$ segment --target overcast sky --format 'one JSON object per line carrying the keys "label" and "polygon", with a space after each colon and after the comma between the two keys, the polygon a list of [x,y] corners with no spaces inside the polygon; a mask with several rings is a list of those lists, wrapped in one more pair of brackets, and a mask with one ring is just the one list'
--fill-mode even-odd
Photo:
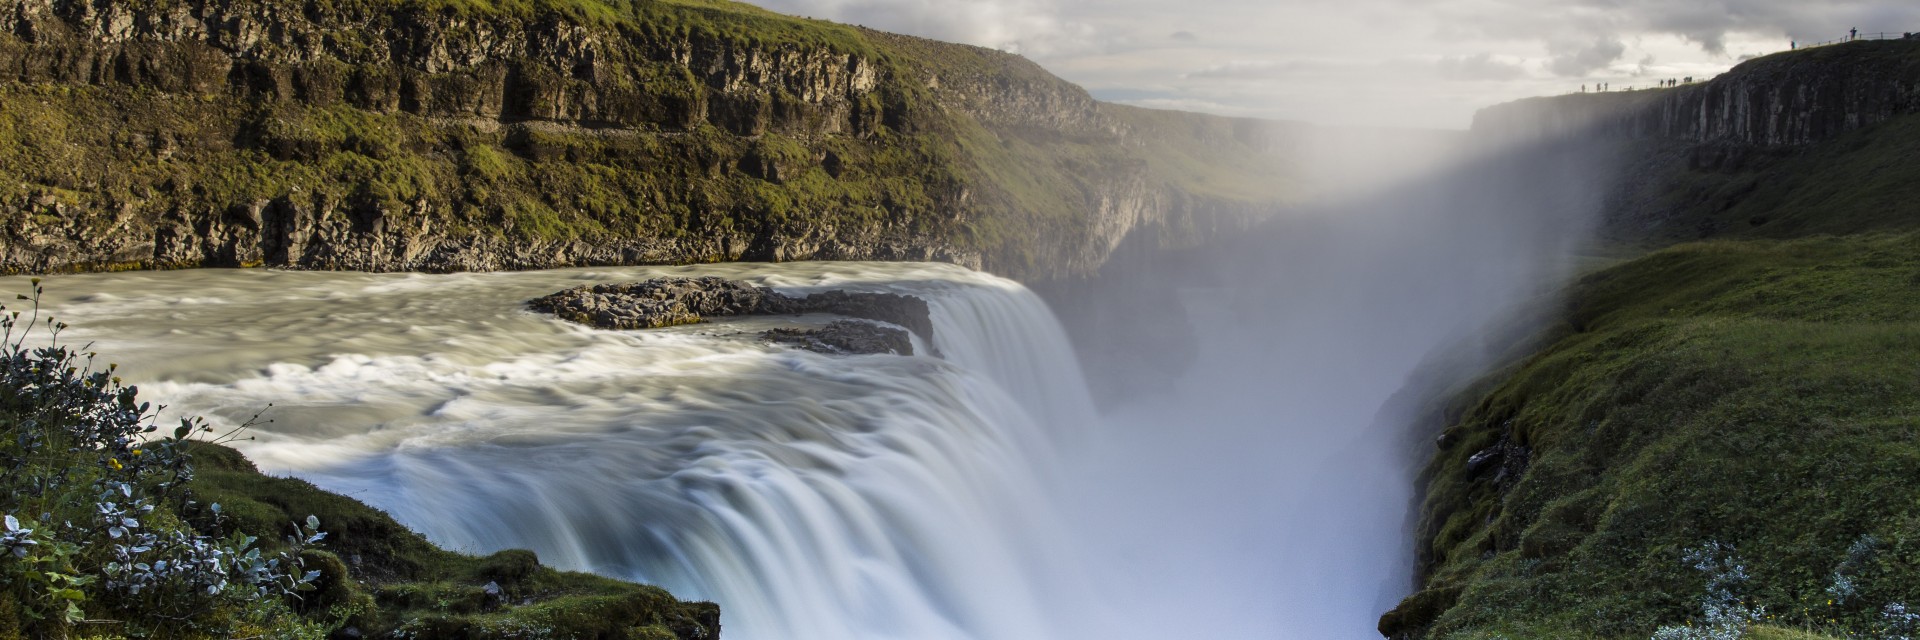
{"label": "overcast sky", "polygon": [[1476,108],[1521,97],[1564,93],[1604,81],[1619,89],[1669,78],[1713,76],[1747,57],[1787,49],[1790,41],[1811,42],[1842,38],[1851,27],[1866,32],[1920,31],[1920,0],[1205,0],[749,0],[772,10],[1018,52],[1107,100],[1139,105],[1335,124],[1465,128]]}

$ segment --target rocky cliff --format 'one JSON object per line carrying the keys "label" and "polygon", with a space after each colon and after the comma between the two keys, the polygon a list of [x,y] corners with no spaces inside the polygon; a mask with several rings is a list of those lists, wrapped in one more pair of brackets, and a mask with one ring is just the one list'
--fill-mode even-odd
{"label": "rocky cliff", "polygon": [[[1844,638],[1896,632],[1885,611],[1904,611],[1920,583],[1906,548],[1916,516],[1909,503],[1886,501],[1887,487],[1911,485],[1912,417],[1902,412],[1920,397],[1910,366],[1913,344],[1901,337],[1915,326],[1920,188],[1920,41],[1852,43],[1755,59],[1706,84],[1656,91],[1529,100],[1488,110],[1476,121],[1476,133],[1518,142],[1573,136],[1579,148],[1625,152],[1621,175],[1606,204],[1609,227],[1601,251],[1630,257],[1590,272],[1535,307],[1489,355],[1500,364],[1478,379],[1459,380],[1462,358],[1436,358],[1432,374],[1398,400],[1420,418],[1423,498],[1416,514],[1416,592],[1382,617],[1378,629],[1388,638],[1581,637],[1680,637],[1700,631],[1748,637]],[[1740,567],[1736,581],[1724,579],[1714,563]]]}
{"label": "rocky cliff", "polygon": [[1508,140],[1582,134],[1623,138],[1661,138],[1699,143],[1717,142],[1768,147],[1795,146],[1820,142],[1906,114],[1920,113],[1920,40],[1856,42],[1777,54],[1748,61],[1711,80],[1664,89],[1584,94],[1524,100],[1488,108],[1476,114],[1472,130],[1479,137]]}
{"label": "rocky cliff", "polygon": [[1136,228],[1153,227],[1171,243],[1195,237],[1288,198],[1288,183],[1268,176],[1278,125],[1107,106],[1017,56],[783,16],[725,2],[554,0],[501,4],[403,0],[159,0],[0,0],[0,271],[256,265],[363,270],[480,270],[730,260],[865,259],[947,260],[1035,280],[1087,272]]}
{"label": "rocky cliff", "polygon": [[[1901,148],[1885,144],[1920,114],[1920,40],[1856,42],[1782,53],[1751,60],[1709,81],[1674,88],[1529,99],[1489,108],[1476,115],[1473,133],[1478,140],[1509,144],[1574,139],[1600,153],[1623,158],[1606,204],[1604,231],[1609,241],[1646,245],[1724,236],[1792,237],[1817,232],[1842,233],[1903,226],[1897,184],[1881,185],[1899,174]],[[1862,171],[1884,177],[1869,188],[1836,193],[1832,186],[1850,182]],[[1875,202],[1858,202],[1856,196],[1873,197]]]}

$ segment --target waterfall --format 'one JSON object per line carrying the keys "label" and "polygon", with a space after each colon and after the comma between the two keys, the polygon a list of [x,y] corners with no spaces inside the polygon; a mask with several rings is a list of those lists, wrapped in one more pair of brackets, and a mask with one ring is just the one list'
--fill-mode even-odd
{"label": "waterfall", "polygon": [[[750,320],[646,332],[593,331],[520,311],[520,300],[579,282],[632,279],[687,270],[646,269],[440,276],[188,271],[86,283],[101,291],[69,301],[62,312],[145,379],[142,390],[182,410],[233,423],[270,402],[279,404],[247,453],[268,471],[289,472],[383,509],[442,545],[473,552],[530,547],[548,564],[659,584],[680,597],[720,601],[728,639],[1015,639],[1071,636],[1045,608],[1046,594],[1073,577],[1052,550],[1062,545],[1043,479],[1057,448],[1087,437],[1094,415],[1070,347],[1044,302],[1010,281],[945,265],[842,264],[708,267],[704,272],[752,280],[798,294],[829,287],[919,294],[930,302],[940,357],[829,356],[764,344],[752,336],[771,320]],[[153,308],[170,308],[174,327],[142,325],[133,318]],[[176,364],[181,352],[224,345],[227,356]],[[168,307],[169,296],[195,302]]]}

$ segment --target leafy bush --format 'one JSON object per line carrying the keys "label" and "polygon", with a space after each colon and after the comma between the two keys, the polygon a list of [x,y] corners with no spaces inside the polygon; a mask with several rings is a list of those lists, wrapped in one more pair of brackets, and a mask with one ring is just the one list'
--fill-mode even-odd
{"label": "leafy bush", "polygon": [[[58,342],[64,324],[40,314],[37,278],[28,314],[0,306],[0,436],[0,483],[8,492],[0,501],[0,596],[16,614],[19,630],[34,637],[61,637],[82,625],[106,624],[104,613],[124,636],[211,637],[243,634],[317,638],[321,632],[288,613],[287,602],[320,576],[318,571],[301,572],[300,547],[323,540],[317,519],[309,517],[288,545],[290,552],[263,555],[255,537],[237,533],[219,539],[192,529],[177,514],[192,503],[184,486],[193,476],[189,452],[211,428],[198,419],[185,419],[166,437],[157,437],[156,409],[137,400],[137,391],[113,375],[115,367],[95,368],[93,354]],[[44,334],[45,346],[27,346]],[[217,518],[220,506],[207,505]]]}

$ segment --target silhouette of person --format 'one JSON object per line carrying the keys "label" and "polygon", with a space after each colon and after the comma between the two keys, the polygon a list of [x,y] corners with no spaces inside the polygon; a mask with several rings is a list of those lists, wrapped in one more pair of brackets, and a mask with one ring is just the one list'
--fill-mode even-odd
{"label": "silhouette of person", "polygon": [[1850,31],[1850,40],[1857,39],[1858,35],[1858,29],[1853,27]]}
{"label": "silhouette of person", "polygon": [[1797,50],[1797,41],[1790,41],[1790,50]]}

